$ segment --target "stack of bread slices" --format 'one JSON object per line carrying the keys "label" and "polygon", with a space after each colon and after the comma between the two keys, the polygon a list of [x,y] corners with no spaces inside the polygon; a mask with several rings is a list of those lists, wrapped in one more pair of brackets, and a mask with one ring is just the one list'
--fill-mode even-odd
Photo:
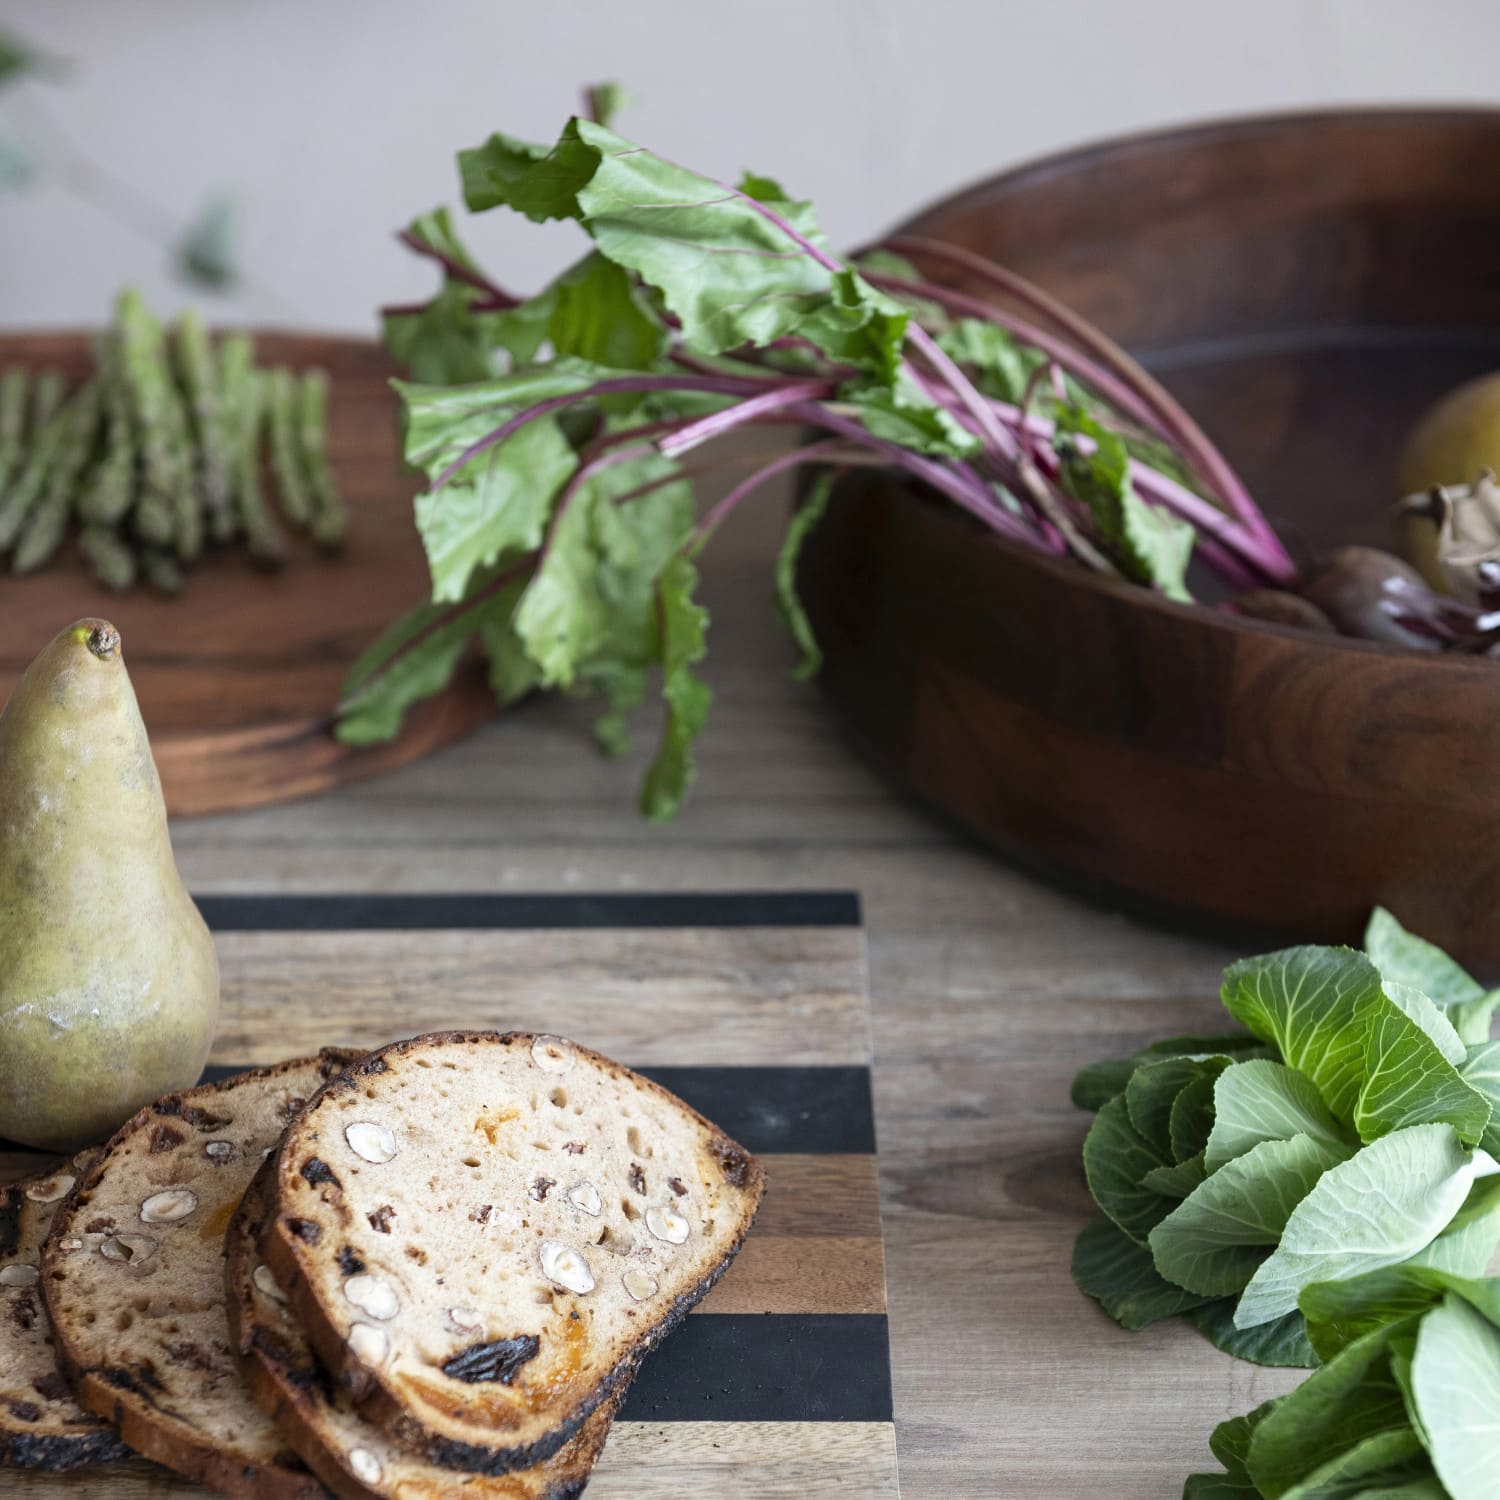
{"label": "stack of bread slices", "polygon": [[73,1169],[0,1190],[0,1462],[54,1470],[110,1459],[127,1447],[234,1497],[507,1496],[554,1500],[581,1494],[639,1362],[725,1272],[750,1227],[764,1187],[757,1161],[681,1101],[620,1065],[559,1037],[467,1032],[425,1036],[364,1055],[331,1050],[169,1096],[137,1114],[100,1151],[79,1156]]}

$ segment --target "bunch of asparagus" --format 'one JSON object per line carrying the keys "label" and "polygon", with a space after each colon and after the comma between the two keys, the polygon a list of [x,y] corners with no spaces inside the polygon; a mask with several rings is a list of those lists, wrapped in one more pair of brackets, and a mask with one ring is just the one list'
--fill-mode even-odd
{"label": "bunch of asparagus", "polygon": [[341,545],[347,524],[326,447],[328,378],[324,370],[256,369],[250,334],[228,334],[215,346],[198,314],[185,311],[169,336],[134,290],[120,295],[111,327],[96,340],[94,373],[69,394],[61,372],[8,368],[0,376],[0,553],[10,552],[13,572],[32,573],[52,558],[76,518],[81,551],[99,580],[111,589],[126,590],[140,578],[166,593],[181,589],[183,569],[200,556],[206,543],[224,544],[240,537],[256,563],[274,569],[286,559],[287,540],[261,486],[263,438],[285,520],[331,550]]}

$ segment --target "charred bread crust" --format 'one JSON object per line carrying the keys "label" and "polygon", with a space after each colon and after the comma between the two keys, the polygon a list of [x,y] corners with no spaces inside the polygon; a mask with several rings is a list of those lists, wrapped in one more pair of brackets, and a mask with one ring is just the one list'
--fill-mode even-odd
{"label": "charred bread crust", "polygon": [[[495,1477],[542,1463],[573,1437],[603,1403],[621,1398],[645,1356],[672,1332],[723,1276],[737,1256],[753,1224],[765,1187],[764,1171],[755,1156],[661,1085],[576,1042],[569,1043],[577,1055],[601,1069],[607,1077],[648,1093],[694,1123],[709,1138],[708,1149],[730,1187],[745,1197],[749,1207],[715,1265],[657,1318],[584,1395],[533,1441],[512,1444],[468,1442],[433,1430],[397,1393],[353,1360],[343,1334],[302,1272],[307,1237],[293,1226],[304,1221],[282,1211],[281,1182],[293,1171],[307,1180],[300,1167],[288,1160],[278,1162],[277,1211],[268,1218],[259,1241],[259,1254],[278,1281],[320,1362],[355,1396],[362,1412],[403,1446],[446,1469]],[[327,1100],[359,1091],[363,1080],[384,1074],[410,1054],[443,1047],[528,1047],[548,1039],[536,1033],[453,1030],[427,1034],[386,1045],[328,1082],[309,1103],[302,1118],[307,1121]],[[346,1227],[355,1219],[339,1185],[323,1183],[318,1197],[324,1209]]]}
{"label": "charred bread crust", "polygon": [[[52,1412],[52,1425],[79,1429],[59,1431],[36,1430],[49,1414],[47,1404],[71,1398],[55,1365],[41,1377],[59,1389],[36,1391],[37,1401],[18,1394],[12,1399],[0,1399],[0,1468],[60,1473],[88,1465],[115,1461],[129,1454],[112,1429],[82,1409],[67,1413]],[[27,1187],[56,1177],[56,1170],[32,1175],[0,1188],[0,1262],[18,1254],[26,1240]],[[0,1292],[0,1310],[5,1309],[10,1298],[25,1298],[31,1319],[46,1319],[40,1285],[17,1292]],[[29,1332],[33,1324],[17,1322],[19,1332]],[[5,1338],[5,1321],[0,1318],[0,1339]]]}
{"label": "charred bread crust", "polygon": [[355,1050],[324,1048],[312,1059],[295,1059],[175,1093],[144,1107],[116,1131],[78,1181],[44,1242],[42,1288],[48,1316],[52,1319],[59,1366],[81,1407],[109,1421],[128,1448],[227,1495],[266,1500],[327,1500],[324,1488],[293,1453],[280,1454],[271,1465],[252,1465],[224,1454],[204,1436],[196,1435],[165,1399],[165,1386],[149,1366],[93,1365],[77,1359],[67,1337],[67,1290],[50,1272],[62,1261],[58,1246],[86,1210],[103,1177],[133,1139],[163,1119],[180,1122],[199,1136],[211,1137],[229,1118],[213,1110],[214,1102],[253,1076],[268,1083],[314,1065],[322,1085],[364,1054]]}
{"label": "charred bread crust", "polygon": [[[243,1375],[262,1410],[272,1417],[279,1431],[333,1495],[342,1500],[365,1500],[374,1492],[358,1482],[330,1452],[326,1422],[320,1420],[318,1407],[336,1400],[334,1383],[321,1363],[296,1358],[283,1339],[254,1314],[252,1289],[253,1254],[268,1208],[274,1164],[268,1160],[259,1171],[225,1234],[226,1297],[232,1346]],[[624,1394],[623,1386],[617,1396],[600,1407],[575,1437],[571,1451],[558,1451],[539,1474],[524,1470],[510,1473],[516,1500],[524,1493],[528,1500],[574,1500],[582,1494],[604,1445]],[[406,1486],[398,1481],[393,1492],[404,1495]]]}

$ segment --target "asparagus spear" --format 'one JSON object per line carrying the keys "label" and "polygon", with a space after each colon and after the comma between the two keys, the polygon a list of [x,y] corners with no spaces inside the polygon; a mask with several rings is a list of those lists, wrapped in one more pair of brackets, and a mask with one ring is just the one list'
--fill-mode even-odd
{"label": "asparagus spear", "polygon": [[299,452],[295,377],[288,368],[279,367],[267,375],[272,465],[280,495],[282,509],[295,526],[306,529],[312,521],[312,501],[303,471]]}
{"label": "asparagus spear", "polygon": [[18,573],[33,572],[51,558],[65,535],[68,520],[78,496],[78,482],[92,452],[100,414],[100,388],[97,378],[89,380],[74,394],[55,419],[61,431],[42,494],[27,519],[13,559],[13,570]]}
{"label": "asparagus spear", "polygon": [[95,524],[85,526],[79,538],[80,549],[90,564],[95,577],[107,587],[117,591],[128,590],[135,582],[137,571],[137,560],[134,552],[122,538],[109,527]]}
{"label": "asparagus spear", "polygon": [[140,496],[132,513],[133,530],[143,542],[162,547],[173,546],[177,523],[174,507],[164,497],[154,492],[147,491]]}
{"label": "asparagus spear", "polygon": [[178,362],[196,437],[202,494],[208,515],[210,533],[216,541],[225,541],[234,533],[230,473],[231,459],[225,425],[219,369],[205,325],[196,311],[189,309],[182,314],[177,327]]}
{"label": "asparagus spear", "polygon": [[175,595],[181,592],[183,584],[183,576],[177,560],[169,553],[148,548],[142,552],[141,566],[147,581],[152,587],[163,593]]}
{"label": "asparagus spear", "polygon": [[30,386],[29,375],[24,367],[15,366],[6,369],[0,380],[0,494],[21,463],[26,427],[26,409]]}
{"label": "asparagus spear", "polygon": [[260,442],[266,394],[264,377],[258,376],[253,366],[253,344],[249,334],[233,334],[226,337],[221,348],[222,380],[231,441],[233,490],[237,520],[245,534],[252,557],[264,566],[277,567],[284,563],[287,547],[285,538],[265,503],[260,476]]}
{"label": "asparagus spear", "polygon": [[33,435],[38,435],[62,404],[66,391],[66,382],[61,370],[49,369],[40,373],[33,388],[31,427]]}
{"label": "asparagus spear", "polygon": [[153,495],[169,506],[174,522],[174,540],[178,555],[186,560],[197,556],[202,546],[202,519],[193,477],[186,420],[172,379],[160,326],[134,290],[121,293],[115,308],[122,363],[141,452],[147,492],[137,510]]}
{"label": "asparagus spear", "polygon": [[335,549],[342,545],[347,526],[347,516],[338,491],[335,476],[327,455],[327,415],[329,378],[324,370],[315,368],[305,372],[301,380],[300,405],[301,458],[312,501],[312,534],[321,547]]}
{"label": "asparagus spear", "polygon": [[18,475],[0,501],[0,551],[7,550],[14,542],[46,489],[49,471],[66,438],[69,426],[68,408],[58,409],[57,402],[62,390],[62,377],[57,371],[47,371],[39,378],[33,394],[33,437]]}
{"label": "asparagus spear", "polygon": [[104,441],[103,456],[90,477],[79,502],[79,514],[86,524],[113,525],[127,514],[135,503],[138,452],[117,340],[106,336],[96,344],[96,357],[100,372]]}

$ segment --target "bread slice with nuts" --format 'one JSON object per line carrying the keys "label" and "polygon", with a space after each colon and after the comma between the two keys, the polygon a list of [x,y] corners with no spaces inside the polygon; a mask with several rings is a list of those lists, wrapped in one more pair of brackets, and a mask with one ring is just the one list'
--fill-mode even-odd
{"label": "bread slice with nuts", "polygon": [[373,1496],[403,1500],[450,1495],[484,1500],[504,1494],[507,1500],[576,1500],[583,1492],[610,1429],[621,1392],[599,1407],[568,1442],[542,1464],[498,1478],[445,1471],[402,1449],[363,1416],[323,1370],[268,1268],[258,1260],[257,1243],[269,1210],[272,1165],[268,1163],[249,1188],[226,1236],[226,1284],[231,1336],[245,1376],[262,1409],[271,1414],[284,1437],[334,1495],[350,1500]]}
{"label": "bread slice with nuts", "polygon": [[592,1051],[553,1036],[460,1032],[421,1037],[381,1049],[329,1084],[289,1128],[277,1159],[274,1214],[260,1248],[324,1365],[346,1382],[371,1418],[401,1444],[443,1467],[495,1475],[530,1466],[552,1454],[634,1374],[640,1360],[724,1274],[749,1229],[764,1189],[755,1158],[667,1091]]}
{"label": "bread slice with nuts", "polygon": [[225,1231],[250,1181],[303,1103],[360,1054],[328,1050],[311,1058],[264,1068],[166,1097],[140,1111],[111,1139],[59,1211],[42,1252],[42,1285],[64,1372],[83,1407],[111,1421],[130,1448],[230,1495],[312,1500],[326,1492],[257,1406],[238,1371],[228,1340],[222,1256]]}
{"label": "bread slice with nuts", "polygon": [[40,1249],[59,1205],[74,1184],[74,1172],[59,1170],[32,1176],[0,1189],[0,1466],[58,1472],[124,1456],[126,1451],[106,1422],[78,1406],[57,1366],[51,1327],[41,1300]]}

